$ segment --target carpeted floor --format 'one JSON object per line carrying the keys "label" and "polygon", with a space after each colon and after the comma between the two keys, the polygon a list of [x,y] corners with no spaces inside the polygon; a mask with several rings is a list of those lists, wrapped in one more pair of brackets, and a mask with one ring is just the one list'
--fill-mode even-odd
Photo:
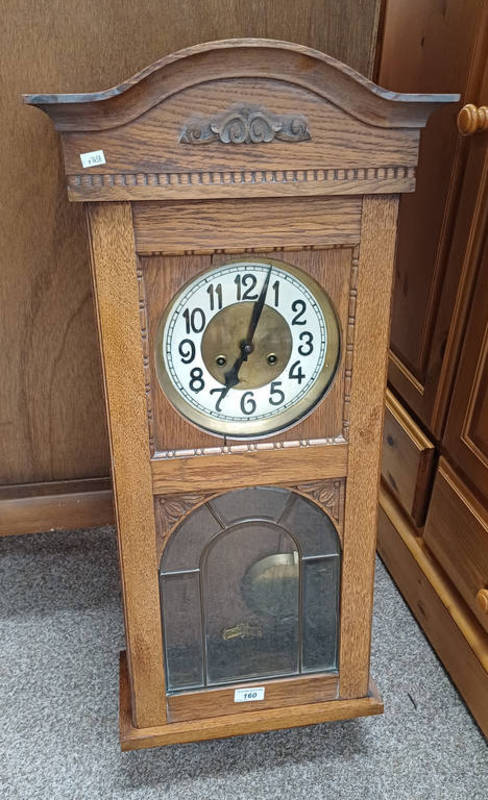
{"label": "carpeted floor", "polygon": [[485,800],[488,796],[488,753],[485,741],[443,669],[381,564],[377,570],[372,672],[384,697],[385,716],[232,739],[121,754],[118,744],[118,654],[124,642],[120,604],[115,537],[111,527],[95,530],[6,538],[0,541],[1,592],[0,597],[1,655],[0,797],[4,800],[94,800],[167,798],[171,800],[271,800],[284,797],[290,800],[340,799],[355,800]]}

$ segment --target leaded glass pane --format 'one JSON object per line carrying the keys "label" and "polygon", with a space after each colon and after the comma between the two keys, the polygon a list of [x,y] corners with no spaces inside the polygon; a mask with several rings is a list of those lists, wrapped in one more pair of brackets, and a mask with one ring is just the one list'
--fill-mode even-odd
{"label": "leaded glass pane", "polygon": [[253,522],[237,526],[228,534],[220,536],[211,547],[203,570],[208,684],[212,684],[275,675],[296,674],[298,667],[298,586],[299,560],[291,538],[271,524]]}
{"label": "leaded glass pane", "polygon": [[303,671],[310,672],[328,671],[337,669],[339,578],[339,556],[303,562]]}
{"label": "leaded glass pane", "polygon": [[185,688],[196,688],[204,686],[199,583],[199,573],[182,573],[178,575],[163,576],[160,578],[163,601],[163,632],[165,647],[165,660],[167,688],[169,692]]}

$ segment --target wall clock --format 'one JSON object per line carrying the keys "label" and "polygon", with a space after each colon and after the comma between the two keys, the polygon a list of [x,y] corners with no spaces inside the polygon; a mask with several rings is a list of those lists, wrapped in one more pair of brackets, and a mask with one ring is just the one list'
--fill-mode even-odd
{"label": "wall clock", "polygon": [[382,712],[382,701],[369,674],[369,663],[377,497],[390,298],[399,193],[414,191],[419,135],[431,111],[457,95],[401,95],[387,92],[328,56],[298,45],[251,39],[204,44],[166,57],[120,86],[91,95],[26,95],[25,100],[49,114],[61,135],[69,195],[72,201],[86,203],[111,447],[127,646],[120,663],[120,731],[122,748],[129,749],[255,732]]}

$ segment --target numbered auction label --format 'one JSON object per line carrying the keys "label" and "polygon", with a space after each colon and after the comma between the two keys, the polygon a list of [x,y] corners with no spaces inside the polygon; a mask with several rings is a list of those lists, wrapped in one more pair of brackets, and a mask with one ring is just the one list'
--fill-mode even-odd
{"label": "numbered auction label", "polygon": [[259,701],[264,700],[265,694],[265,687],[255,687],[249,688],[236,689],[234,693],[234,702],[244,702]]}
{"label": "numbered auction label", "polygon": [[103,150],[99,150],[80,154],[80,157],[83,168],[91,167],[93,166],[102,165],[106,163],[106,161]]}

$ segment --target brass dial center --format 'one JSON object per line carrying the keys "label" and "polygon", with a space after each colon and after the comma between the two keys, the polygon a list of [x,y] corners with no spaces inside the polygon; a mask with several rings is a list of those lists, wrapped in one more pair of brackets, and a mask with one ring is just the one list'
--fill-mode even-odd
{"label": "brass dial center", "polygon": [[288,323],[282,315],[270,306],[264,306],[251,344],[246,346],[245,343],[253,309],[253,302],[240,302],[228,306],[215,315],[208,325],[202,338],[201,347],[202,356],[206,367],[212,376],[225,386],[225,374],[229,371],[244,349],[247,353],[248,357],[239,370],[239,382],[235,388],[241,390],[256,389],[276,379],[286,367],[292,353],[292,338]]}

